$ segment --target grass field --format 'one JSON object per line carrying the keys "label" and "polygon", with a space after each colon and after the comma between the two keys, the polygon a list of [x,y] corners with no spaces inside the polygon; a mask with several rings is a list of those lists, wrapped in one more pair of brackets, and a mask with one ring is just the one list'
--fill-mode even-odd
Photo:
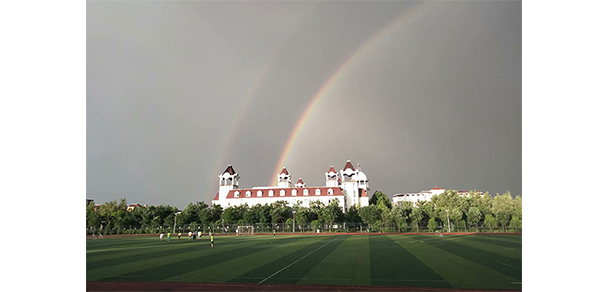
{"label": "grass field", "polygon": [[189,240],[186,236],[179,240],[173,237],[171,243],[159,242],[158,236],[106,238],[102,240],[87,240],[87,281],[203,282],[283,284],[356,285],[480,289],[496,289],[521,290],[522,267],[520,235],[447,235],[442,237],[431,235],[372,234],[368,235],[284,235],[275,237],[266,235],[248,236],[215,236],[215,248],[210,248],[208,236],[198,240]]}

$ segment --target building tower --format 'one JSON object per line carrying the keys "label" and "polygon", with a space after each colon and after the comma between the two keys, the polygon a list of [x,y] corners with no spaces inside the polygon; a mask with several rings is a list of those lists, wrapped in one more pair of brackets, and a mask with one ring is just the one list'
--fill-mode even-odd
{"label": "building tower", "polygon": [[330,169],[325,173],[326,179],[326,187],[336,187],[340,186],[339,180],[340,181],[339,177],[339,173],[335,171],[334,167],[331,165]]}
{"label": "building tower", "polygon": [[287,188],[291,188],[291,174],[287,171],[285,167],[284,167],[280,173],[278,175],[278,187]]}
{"label": "building tower", "polygon": [[357,169],[352,165],[350,160],[348,160],[343,170],[340,170],[341,186],[344,191],[345,196],[346,200],[346,209],[354,205],[368,206],[368,192],[369,188],[368,179],[366,175],[360,170],[360,164]]}
{"label": "building tower", "polygon": [[300,177],[299,179],[295,186],[297,188],[302,188],[306,187],[306,185]]}
{"label": "building tower", "polygon": [[219,198],[225,199],[230,190],[238,189],[239,174],[233,169],[232,165],[228,165],[224,172],[219,175]]}

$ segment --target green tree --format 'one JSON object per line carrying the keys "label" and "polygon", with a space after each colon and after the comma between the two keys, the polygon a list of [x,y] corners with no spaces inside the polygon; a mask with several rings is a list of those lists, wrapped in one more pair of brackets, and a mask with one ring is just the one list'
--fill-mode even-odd
{"label": "green tree", "polygon": [[496,218],[492,215],[491,214],[487,214],[486,216],[485,214],[484,225],[485,226],[490,229],[491,233],[497,226],[497,222]]}
{"label": "green tree", "polygon": [[414,207],[416,208],[413,208],[411,214],[410,212],[409,219],[411,220],[411,224],[415,226],[417,232],[419,232],[419,226],[420,222],[422,222],[424,214],[422,209],[418,207]]}
{"label": "green tree", "polygon": [[511,229],[515,230],[516,231],[521,231],[522,227],[522,220],[516,217],[512,217],[511,220],[510,225]]}
{"label": "green tree", "polygon": [[427,226],[430,232],[434,232],[438,227],[438,225],[435,219],[429,219],[428,224]]}
{"label": "green tree", "polygon": [[368,224],[370,229],[370,225],[381,219],[381,213],[379,209],[374,205],[368,205],[370,206],[361,207],[360,210],[360,214],[359,214],[363,221],[363,222]]}
{"label": "green tree", "polygon": [[478,227],[479,229],[479,222],[481,221],[482,217],[482,213],[479,209],[479,208],[474,206],[469,208],[466,214],[469,227],[475,226],[476,228],[476,232],[479,232]]}
{"label": "green tree", "polygon": [[[404,228],[405,225],[410,211],[407,204],[403,204],[406,203],[411,203],[409,202],[401,202],[401,203],[395,206],[391,209],[389,213],[391,221],[397,225],[399,233],[400,232],[402,232],[401,228]],[[382,216],[383,218],[383,213]]]}
{"label": "green tree", "polygon": [[256,223],[265,224],[267,224],[271,222],[270,215],[270,213],[271,207],[267,204],[262,205],[258,204],[254,206],[253,205],[252,210],[255,215],[256,219]]}
{"label": "green tree", "polygon": [[323,208],[322,212],[322,216],[324,221],[329,223],[330,225],[331,230],[332,232],[332,227],[334,222],[335,222],[339,219],[342,214],[342,210],[337,199],[333,199],[329,204],[329,205]]}
{"label": "green tree", "polygon": [[213,204],[211,210],[210,208],[209,222],[216,222],[220,220],[223,212],[223,210],[222,206],[215,204]]}
{"label": "green tree", "polygon": [[362,218],[361,220],[359,213],[359,209],[358,206],[354,205],[352,205],[347,211],[345,215],[345,220],[346,222],[357,223],[362,222]]}
{"label": "green tree", "polygon": [[319,220],[314,220],[311,222],[311,226],[314,232],[320,227],[321,223]]}
{"label": "green tree", "polygon": [[466,222],[464,220],[460,220],[456,222],[458,223],[457,224],[458,232],[463,231],[465,231],[466,227]]}
{"label": "green tree", "polygon": [[317,220],[322,220],[322,211],[324,207],[324,205],[321,201],[317,200],[310,202],[309,208],[310,210],[309,215],[310,213],[310,221]]}
{"label": "green tree", "polygon": [[271,208],[270,212],[271,218],[271,223],[275,224],[285,222],[287,219],[292,217],[291,214],[291,210],[289,206],[288,208],[288,202],[286,201],[278,201],[271,204]]}
{"label": "green tree", "polygon": [[253,208],[245,208],[245,209],[243,213],[243,221],[248,224],[251,224],[256,223],[257,219],[256,213],[254,212]]}
{"label": "green tree", "polygon": [[301,226],[309,222],[309,212],[308,208],[298,206],[300,207],[296,208],[295,219],[295,220],[298,225],[298,227],[301,231]]}
{"label": "green tree", "polygon": [[510,221],[511,216],[513,212],[513,200],[510,192],[506,192],[502,195],[497,195],[493,198],[491,210],[497,220],[505,231],[507,231],[507,226]]}
{"label": "green tree", "polygon": [[455,209],[450,210],[449,216],[452,221],[455,224],[453,225],[457,225],[458,221],[462,220],[463,216],[463,215],[462,211],[458,208],[453,208]]}
{"label": "green tree", "polygon": [[382,192],[378,190],[376,190],[370,200],[370,205],[382,206],[380,205],[382,205],[391,210],[392,206],[390,199]]}

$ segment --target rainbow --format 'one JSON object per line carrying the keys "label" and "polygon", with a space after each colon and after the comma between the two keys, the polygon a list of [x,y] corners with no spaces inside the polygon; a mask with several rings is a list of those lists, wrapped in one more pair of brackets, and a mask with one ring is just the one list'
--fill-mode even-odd
{"label": "rainbow", "polygon": [[[249,106],[259,87],[269,71],[270,65],[272,63],[273,57],[265,64],[246,92],[238,111],[234,116],[234,119],[228,131],[225,139],[221,146],[221,153],[214,166],[214,171],[224,169],[222,164],[227,162],[229,150],[229,146],[233,144],[235,133],[236,132],[241,119],[244,115],[245,111]],[[207,185],[207,190],[206,194],[213,194],[217,191],[214,189],[218,186],[214,183],[212,183]]]}
{"label": "rainbow", "polygon": [[422,5],[415,6],[404,13],[392,21],[379,31],[370,37],[364,42],[350,55],[346,59],[338,68],[323,84],[314,95],[299,118],[283,148],[280,158],[277,163],[269,185],[276,185],[277,174],[282,170],[294,144],[298,138],[301,131],[318,103],[341,77],[345,76],[353,66],[365,56],[371,52],[373,48],[383,40],[387,40],[397,29],[406,24],[408,20],[412,20],[414,15],[430,2],[422,2]]}

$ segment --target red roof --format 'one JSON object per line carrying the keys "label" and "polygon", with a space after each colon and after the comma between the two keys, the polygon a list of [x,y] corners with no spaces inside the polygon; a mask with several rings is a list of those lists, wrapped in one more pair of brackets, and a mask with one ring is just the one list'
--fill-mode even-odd
{"label": "red roof", "polygon": [[213,200],[218,200],[219,198],[219,193],[217,193],[214,198]]}
{"label": "red roof", "polygon": [[[266,198],[273,197],[271,198],[281,197],[306,197],[339,196],[343,196],[342,192],[340,187],[304,187],[302,188],[276,188],[254,189],[246,189],[230,190],[227,196],[227,199],[254,198]],[[328,189],[333,189],[333,195],[328,195]],[[316,189],[320,189],[320,195],[316,196],[315,191]],[[258,191],[262,191],[262,196],[260,197],[256,196]],[[283,190],[286,192],[284,196],[280,196],[280,191]],[[297,190],[296,196],[292,196],[292,190]],[[247,190],[251,192],[250,197],[246,197]],[[269,196],[269,191],[273,189],[273,196]],[[304,194],[305,190],[309,190],[309,194],[306,196]],[[240,192],[239,193],[239,197],[234,196],[236,191]]]}
{"label": "red roof", "polygon": [[431,190],[443,190],[443,188],[436,187]]}
{"label": "red roof", "polygon": [[232,166],[230,164],[223,173],[223,174],[228,172],[230,175],[234,175],[235,173],[235,172]]}
{"label": "red roof", "polygon": [[284,167],[280,173],[281,174],[289,175],[287,174],[289,174],[285,167]]}
{"label": "red roof", "polygon": [[354,166],[351,164],[350,160],[348,160],[343,170],[343,171],[347,171],[345,170],[350,169],[355,170]]}
{"label": "red roof", "polygon": [[328,173],[332,172],[337,173],[334,168],[335,167],[331,166],[328,172]]}
{"label": "red roof", "polygon": [[368,196],[366,190],[362,189],[358,189],[361,190],[360,197],[366,197]]}
{"label": "red roof", "polygon": [[300,177],[297,183],[298,184],[304,184],[304,183]]}

